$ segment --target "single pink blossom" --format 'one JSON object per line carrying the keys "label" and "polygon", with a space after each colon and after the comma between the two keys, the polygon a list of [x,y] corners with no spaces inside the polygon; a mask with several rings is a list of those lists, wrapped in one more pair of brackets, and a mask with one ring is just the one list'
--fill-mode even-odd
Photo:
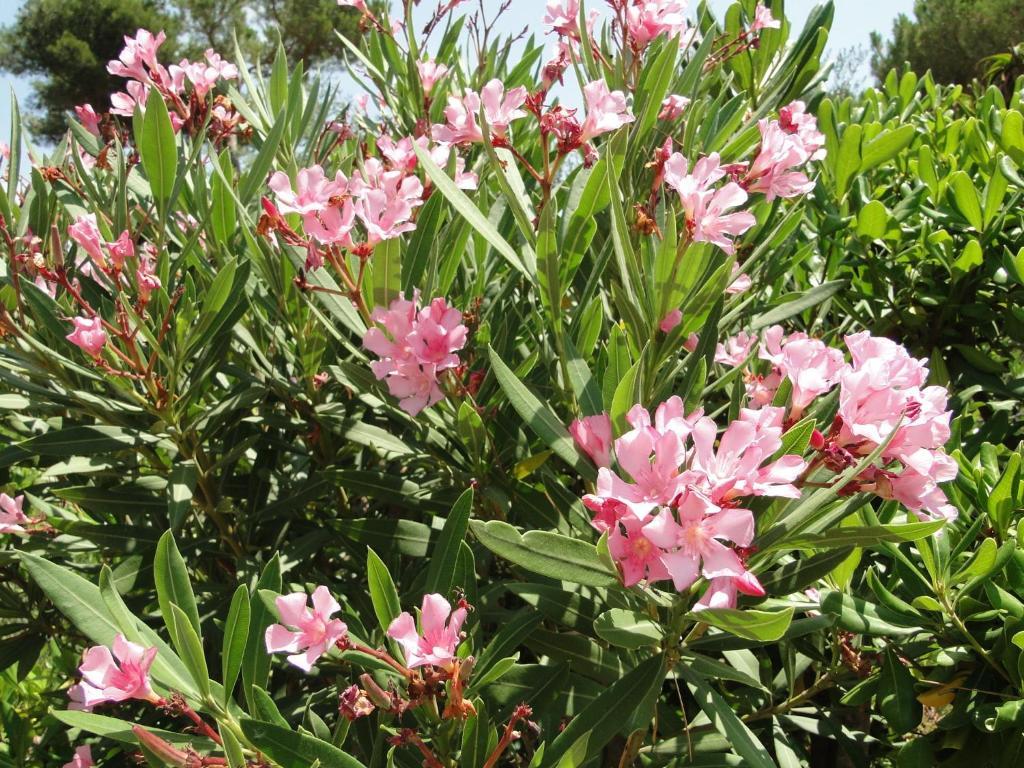
{"label": "single pink blossom", "polygon": [[448,669],[455,659],[456,649],[461,638],[460,631],[467,616],[467,608],[460,606],[453,611],[449,602],[440,594],[426,594],[423,599],[420,618],[421,632],[417,632],[415,619],[407,612],[402,613],[391,622],[386,635],[398,642],[405,654],[407,665],[411,668],[430,665]]}
{"label": "single pink blossom", "polygon": [[579,26],[580,5],[579,0],[548,0],[542,23],[561,36],[579,40]]}
{"label": "single pink blossom", "polygon": [[64,764],[63,768],[92,768],[95,764],[92,757],[91,748],[88,744],[76,747],[73,759]]}
{"label": "single pink blossom", "polygon": [[19,495],[13,498],[5,493],[0,493],[0,534],[25,533],[24,525],[30,522],[29,518],[23,513],[24,495]]}
{"label": "single pink blossom", "polygon": [[101,318],[97,317],[76,317],[72,319],[75,329],[65,337],[71,342],[93,357],[98,358],[102,349],[108,340]]}
{"label": "single pink blossom", "polygon": [[68,234],[71,239],[84,250],[96,265],[102,269],[106,267],[107,263],[102,247],[102,237],[97,225],[96,215],[92,213],[78,215],[73,223],[68,228]]}
{"label": "single pink blossom", "polygon": [[690,353],[695,352],[699,345],[700,341],[699,333],[690,333],[684,341],[683,344],[683,349]]}
{"label": "single pink blossom", "polygon": [[924,386],[928,375],[928,358],[913,359],[903,346],[887,338],[874,336],[865,331],[843,337],[844,341],[851,354],[854,371],[870,371],[869,378],[875,388],[897,387],[904,388]]}
{"label": "single pink blossom", "polygon": [[670,0],[639,0],[626,7],[626,22],[630,38],[636,48],[643,49],[655,38],[661,35],[674,36],[681,36],[687,26],[686,17],[687,3]]}
{"label": "single pink blossom", "polygon": [[492,137],[504,138],[508,127],[512,121],[526,116],[527,113],[519,108],[525,103],[528,93],[524,86],[513,88],[506,93],[504,85],[499,79],[492,79],[481,89],[480,97]]}
{"label": "single pink blossom", "polygon": [[942,454],[947,461],[939,472],[932,476],[921,474],[909,468],[898,474],[880,473],[876,483],[879,495],[883,498],[895,499],[912,511],[922,520],[938,519],[955,520],[958,516],[958,509],[949,503],[945,494],[938,485],[939,482],[948,482],[956,478],[958,471],[955,461]]}
{"label": "single pink blossom", "polygon": [[722,576],[713,578],[702,596],[694,606],[692,611],[697,612],[707,609],[736,608],[738,593],[762,598],[767,593],[754,575],[746,570],[741,576]]}
{"label": "single pink blossom", "polygon": [[419,311],[415,325],[408,337],[409,348],[413,356],[421,363],[434,365],[437,371],[458,367],[459,363],[457,352],[463,348],[467,340],[468,330],[462,323],[462,314],[456,309],[449,306],[444,298],[435,298],[425,307]]}
{"label": "single pink blossom", "polygon": [[426,95],[430,95],[435,85],[449,72],[449,68],[443,64],[441,64],[432,59],[428,59],[424,61],[417,61],[416,64],[422,89]]}
{"label": "single pink blossom", "polygon": [[755,18],[750,28],[750,33],[755,33],[765,29],[777,29],[781,28],[781,21],[774,18],[770,9],[762,3],[758,3],[755,9]]}
{"label": "single pink blossom", "polygon": [[806,194],[812,191],[815,185],[803,172],[794,169],[804,164],[808,158],[802,143],[795,136],[784,131],[778,121],[763,119],[758,125],[762,138],[758,153],[748,170],[743,182],[748,191],[764,193],[767,201],[771,202],[777,197],[790,198]]}
{"label": "single pink blossom", "polygon": [[644,534],[650,542],[662,550],[660,558],[678,591],[686,590],[701,576],[710,579],[724,576],[739,577],[747,570],[735,551],[723,543],[727,541],[742,547],[748,546],[753,539],[755,529],[753,515],[749,510],[736,508],[720,508],[698,492],[690,490],[677,501],[675,511],[665,508],[643,527]]}
{"label": "single pink blossom", "polygon": [[84,104],[75,106],[74,110],[79,120],[88,132],[96,136],[100,136],[100,131],[99,126],[101,117],[95,111],[91,104]]}
{"label": "single pink blossom", "polygon": [[136,699],[155,703],[159,698],[151,688],[149,671],[157,653],[156,647],[147,648],[130,642],[120,633],[113,638],[112,650],[104,646],[94,646],[85,651],[79,670],[82,681],[68,690],[71,701],[70,708],[89,711],[98,704]]}
{"label": "single pink blossom", "polygon": [[350,183],[354,212],[367,231],[367,243],[371,245],[397,237],[401,234],[415,229],[415,224],[412,220],[413,209],[423,203],[423,185],[417,177],[405,175],[402,171],[387,171],[377,158],[370,158],[365,161],[362,171],[355,173]]}
{"label": "single pink blossom", "polygon": [[717,246],[728,254],[734,253],[735,246],[731,237],[738,237],[757,224],[754,215],[745,211],[731,213],[727,211],[746,202],[747,194],[738,184],[731,182],[716,190],[713,195],[702,197],[700,204],[693,214],[693,238],[695,242],[708,242]]}
{"label": "single pink blossom", "polygon": [[627,588],[645,580],[650,583],[670,579],[670,573],[663,562],[663,551],[649,539],[644,532],[645,521],[630,515],[620,517],[618,523],[610,528],[608,539],[609,554],[621,569],[623,583]]}
{"label": "single pink blossom", "polygon": [[620,91],[610,92],[606,83],[603,79],[588,83],[583,89],[586,103],[586,117],[581,127],[580,143],[585,143],[602,134],[613,131],[635,120],[634,116],[629,109],[624,93]]}
{"label": "single pink blossom", "polygon": [[152,71],[162,72],[162,68],[159,64],[157,58],[157,51],[167,38],[163,30],[155,35],[147,30],[139,29],[134,37],[124,36],[125,46],[117,60],[113,60],[108,63],[107,69],[110,74],[136,80],[142,82],[150,80]]}
{"label": "single pink blossom", "polygon": [[308,595],[304,592],[296,592],[289,595],[278,596],[274,601],[282,623],[268,626],[265,633],[265,643],[268,653],[289,653],[288,661],[306,672],[341,639],[347,635],[347,625],[340,619],[330,617],[341,609],[326,586],[320,585],[314,591],[311,596],[312,610],[307,605]]}
{"label": "single pink blossom", "polygon": [[666,97],[662,102],[660,111],[658,115],[658,120],[675,120],[681,116],[691,101],[689,98],[677,94],[673,94]]}
{"label": "single pink blossom", "polygon": [[271,176],[268,185],[277,198],[281,213],[297,213],[303,216],[321,212],[331,205],[331,199],[347,194],[349,181],[341,171],[337,172],[333,181],[327,178],[321,166],[313,165],[298,172],[294,191],[288,175],[281,171],[276,172]]}
{"label": "single pink blossom", "polygon": [[158,290],[162,284],[155,272],[155,266],[153,254],[148,251],[140,254],[136,274],[137,287],[140,298],[144,301],[148,301],[153,291]]}
{"label": "single pink blossom", "polygon": [[681,310],[677,308],[667,313],[664,318],[660,321],[659,326],[660,330],[665,333],[669,333],[677,327],[682,322],[682,314]]}
{"label": "single pink blossom", "polygon": [[817,121],[814,115],[806,112],[806,105],[801,101],[795,101],[780,109],[779,123],[783,130],[794,136],[801,145],[807,160],[814,161],[823,159],[827,153],[825,148],[826,140],[825,135],[818,130]]}
{"label": "single pink blossom", "polygon": [[758,340],[757,336],[743,332],[728,338],[723,343],[719,343],[716,347],[714,361],[734,368],[745,362]]}
{"label": "single pink blossom", "polygon": [[576,419],[571,423],[569,430],[579,448],[599,467],[609,467],[611,463],[612,435],[612,425],[610,417],[607,412]]}
{"label": "single pink blossom", "polygon": [[726,290],[726,294],[734,295],[743,293],[750,289],[752,285],[751,277],[747,274],[741,272],[739,266],[735,264],[732,273],[733,280]]}
{"label": "single pink blossom", "polygon": [[778,366],[781,372],[792,384],[792,419],[798,419],[805,408],[817,397],[828,392],[838,383],[840,375],[848,368],[840,350],[829,347],[817,339],[800,339],[787,342],[783,348]]}
{"label": "single pink blossom", "polygon": [[127,259],[135,258],[135,248],[134,243],[128,230],[124,230],[115,241],[107,244],[107,248],[113,267],[119,270],[122,269]]}

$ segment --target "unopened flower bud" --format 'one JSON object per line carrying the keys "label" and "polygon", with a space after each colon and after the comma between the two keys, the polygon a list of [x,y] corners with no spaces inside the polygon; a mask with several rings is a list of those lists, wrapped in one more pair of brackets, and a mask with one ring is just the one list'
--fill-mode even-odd
{"label": "unopened flower bud", "polygon": [[175,747],[163,739],[137,725],[132,727],[133,732],[141,745],[155,756],[168,765],[178,768],[186,768],[189,757],[188,753]]}

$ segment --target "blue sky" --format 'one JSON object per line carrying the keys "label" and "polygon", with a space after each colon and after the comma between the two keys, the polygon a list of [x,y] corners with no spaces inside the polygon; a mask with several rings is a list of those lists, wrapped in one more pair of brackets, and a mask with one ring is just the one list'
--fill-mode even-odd
{"label": "blue sky", "polygon": [[[860,45],[866,46],[872,30],[887,34],[891,29],[892,21],[898,13],[911,13],[914,0],[836,0],[836,15],[829,47],[831,53],[850,47]],[[29,82],[23,78],[15,78],[6,73],[0,73],[0,82],[3,86],[0,96],[0,141],[6,141],[10,131],[10,88],[12,87],[24,111],[32,91]],[[531,31],[539,26],[546,0],[513,0],[513,10],[504,21],[505,31],[520,30],[524,24],[529,24]],[[813,0],[787,0],[786,13],[796,26],[801,26],[809,12],[817,3]],[[0,0],[0,24],[10,24],[23,0]],[[729,6],[732,0],[710,0],[711,7],[719,13]],[[419,4],[422,10],[435,6],[431,0]],[[604,4],[591,0],[590,5],[597,8]],[[498,6],[498,0],[485,0],[490,5]],[[866,62],[862,72],[867,79]]]}

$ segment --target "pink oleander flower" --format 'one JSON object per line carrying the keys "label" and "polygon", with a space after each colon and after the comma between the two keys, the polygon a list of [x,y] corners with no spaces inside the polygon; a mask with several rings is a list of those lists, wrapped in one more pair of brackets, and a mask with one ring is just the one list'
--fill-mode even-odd
{"label": "pink oleander flower", "polygon": [[129,117],[133,117],[136,107],[144,113],[150,87],[143,82],[132,80],[126,84],[126,91],[113,93],[110,98],[111,106],[111,114]]}
{"label": "pink oleander flower", "polygon": [[404,173],[410,173],[416,170],[418,159],[413,146],[418,146],[423,149],[428,149],[429,139],[425,136],[417,138],[414,142],[413,137],[404,137],[396,142],[390,135],[384,134],[377,141],[377,148],[388,162],[390,169]]}
{"label": "pink oleander flower", "polygon": [[579,38],[579,31],[578,27],[580,11],[580,5],[579,0],[548,0],[542,23],[561,36],[577,39]]}
{"label": "pink oleander flower", "polygon": [[0,493],[0,534],[25,533],[24,525],[30,522],[29,518],[23,513],[24,495],[19,495],[13,498],[5,493]]}
{"label": "pink oleander flower", "polygon": [[107,243],[107,247],[111,262],[116,269],[121,270],[128,259],[135,257],[135,248],[134,243],[128,230],[124,230],[114,242]]}
{"label": "pink oleander flower", "polygon": [[76,317],[71,319],[75,327],[74,331],[66,336],[67,340],[74,344],[94,358],[98,358],[102,349],[107,341],[107,335],[103,327],[102,319],[96,315],[95,317]]}
{"label": "pink oleander flower", "polygon": [[652,582],[668,580],[671,576],[662,559],[663,551],[647,537],[644,531],[645,521],[631,515],[621,517],[609,530],[608,543],[610,555],[620,567],[624,586],[631,587],[643,581]]}
{"label": "pink oleander flower", "polygon": [[581,127],[580,143],[585,143],[602,134],[613,131],[635,120],[634,115],[630,112],[624,93],[620,91],[610,92],[605,80],[596,80],[583,87],[586,104],[586,117]]}
{"label": "pink oleander flower", "polygon": [[682,322],[682,313],[680,309],[674,309],[667,313],[664,318],[660,321],[659,326],[660,330],[665,333],[669,333],[677,327]]}
{"label": "pink oleander flower", "polygon": [[612,425],[610,416],[606,413],[576,419],[571,423],[569,430],[579,448],[599,467],[609,467],[611,463],[612,433]]}
{"label": "pink oleander flower", "polygon": [[774,18],[770,9],[759,2],[755,9],[755,17],[750,29],[750,33],[755,33],[765,29],[777,29],[781,28],[781,21]]}
{"label": "pink oleander flower", "polygon": [[955,520],[958,516],[958,509],[949,503],[947,498],[937,483],[953,481],[958,473],[958,468],[954,460],[944,454],[935,453],[944,460],[936,463],[936,471],[931,475],[921,474],[909,468],[898,474],[879,472],[876,482],[877,493],[883,498],[896,500],[912,511],[923,521],[933,519]]}
{"label": "pink oleander flower", "polygon": [[68,235],[76,244],[84,250],[96,265],[102,269],[106,267],[107,263],[102,247],[103,240],[97,225],[96,215],[92,213],[77,216],[73,224],[68,227]]}
{"label": "pink oleander flower", "polygon": [[690,103],[690,99],[680,95],[672,94],[665,98],[662,103],[660,111],[658,115],[658,119],[663,120],[674,120],[680,117]]}
{"label": "pink oleander flower", "polygon": [[186,79],[191,83],[198,98],[204,98],[209,91],[222,79],[227,80],[236,80],[240,76],[237,67],[233,64],[225,60],[211,48],[206,50],[204,55],[205,61],[191,62],[185,58],[177,65],[169,68],[171,77],[182,82]]}
{"label": "pink oleander flower", "polygon": [[758,341],[758,336],[743,332],[727,339],[716,346],[714,361],[732,367],[740,366],[747,358]]}
{"label": "pink oleander flower", "polygon": [[155,703],[159,698],[151,688],[149,671],[157,653],[156,647],[147,648],[128,641],[123,635],[117,634],[113,639],[112,650],[104,646],[94,646],[85,651],[79,670],[81,674],[81,682],[69,689],[70,708],[89,711],[98,704],[136,699]]}
{"label": "pink oleander flower", "polygon": [[62,768],[92,768],[95,764],[92,757],[91,748],[88,744],[76,747],[73,759],[65,764]]}
{"label": "pink oleander flower", "polygon": [[851,354],[854,370],[867,371],[874,388],[896,387],[903,388],[924,386],[928,376],[928,358],[914,359],[903,346],[885,337],[876,337],[865,331],[843,337],[844,341]]}
{"label": "pink oleander flower", "polygon": [[686,17],[687,3],[670,0],[639,0],[626,8],[626,23],[632,43],[638,49],[643,49],[655,38],[661,35],[674,36],[681,36],[687,26]]}
{"label": "pink oleander flower", "polygon": [[[464,190],[474,190],[478,188],[479,179],[476,173],[465,170],[466,163],[465,158],[456,155],[456,161],[454,179],[457,188]],[[438,144],[430,150],[431,159],[441,168],[447,168],[449,159],[452,153],[456,151],[452,145]]]}
{"label": "pink oleander flower", "polygon": [[288,661],[306,672],[341,639],[347,636],[347,625],[340,619],[330,617],[342,609],[326,586],[320,585],[314,591],[311,598],[312,610],[307,605],[308,596],[304,591],[276,597],[275,603],[281,622],[267,627],[265,634],[265,643],[268,653],[288,653]]}
{"label": "pink oleander flower", "polygon": [[434,87],[449,71],[448,67],[439,63],[432,59],[428,59],[424,61],[417,61],[416,64],[422,89],[426,95],[430,95]]}
{"label": "pink oleander flower", "polygon": [[506,93],[503,83],[497,79],[492,79],[481,89],[480,98],[492,137],[505,137],[509,125],[512,121],[526,116],[526,112],[519,108],[525,103],[528,94],[527,89],[523,86],[516,87]]}
{"label": "pink oleander flower", "polygon": [[643,527],[644,536],[663,552],[659,557],[678,591],[686,590],[700,577],[711,579],[725,576],[740,577],[746,570],[736,551],[722,543],[727,541],[742,547],[749,546],[753,539],[755,528],[753,515],[749,510],[736,508],[720,508],[697,491],[689,490],[676,502],[675,510],[663,509]]}
{"label": "pink oleander flower", "polygon": [[823,159],[827,153],[825,149],[826,137],[818,130],[815,116],[806,112],[806,105],[801,101],[795,101],[780,110],[779,123],[783,130],[794,136],[800,143],[807,160],[814,161]]}
{"label": "pink oleander flower", "polygon": [[695,333],[690,333],[684,341],[682,345],[684,350],[691,353],[696,351],[700,342],[699,334]]}
{"label": "pink oleander flower", "polygon": [[740,576],[723,576],[712,579],[704,593],[692,609],[695,613],[705,609],[736,608],[738,593],[758,597],[762,597],[766,594],[764,589],[754,574],[747,571]]}
{"label": "pink oleander flower", "polygon": [[355,219],[355,208],[350,197],[350,182],[341,171],[336,172],[333,181],[328,179],[319,164],[298,171],[294,191],[288,175],[280,171],[274,173],[267,184],[277,197],[280,212],[301,214],[306,233],[322,243],[340,243],[347,246],[350,242],[350,235]]}
{"label": "pink oleander flower", "polygon": [[460,630],[467,616],[467,608],[461,605],[453,611],[449,602],[440,594],[426,594],[423,599],[420,618],[421,632],[417,633],[416,622],[411,614],[404,612],[394,619],[387,630],[387,635],[398,642],[403,649],[408,667],[413,668],[427,665],[449,668],[455,659],[456,649],[461,639]]}
{"label": "pink oleander flower", "polygon": [[787,342],[782,348],[778,367],[780,371],[792,384],[792,419],[798,419],[805,408],[817,397],[828,392],[838,383],[840,375],[848,368],[840,350],[829,347],[817,339],[799,339]]}
{"label": "pink oleander flower", "polygon": [[75,106],[74,110],[79,120],[88,132],[98,137],[100,134],[99,126],[101,117],[95,111],[91,104],[86,103],[81,105]]}
{"label": "pink oleander flower", "polygon": [[446,123],[433,125],[431,131],[432,138],[438,142],[455,145],[482,142],[483,138],[482,130],[477,122],[477,117],[480,107],[479,94],[467,88],[461,97],[454,95],[449,95],[447,105],[444,111]]}
{"label": "pink oleander flower", "polygon": [[762,192],[769,203],[777,197],[790,198],[811,192],[815,185],[804,173],[793,169],[805,163],[808,158],[803,146],[796,136],[785,132],[777,121],[764,119],[758,125],[762,139],[758,154],[749,168],[743,181],[745,188],[751,192]]}
{"label": "pink oleander flower", "polygon": [[362,171],[354,173],[349,189],[354,199],[353,205],[355,214],[365,227],[369,246],[397,237],[401,234],[415,229],[415,223],[411,220],[414,208],[422,204],[423,186],[418,177],[406,175],[401,171],[387,171],[377,158],[369,158],[364,163]]}
{"label": "pink oleander flower", "polygon": [[726,293],[732,295],[744,293],[752,287],[752,281],[749,275],[741,272],[738,265],[734,265],[732,272],[733,280],[727,288]]}
{"label": "pink oleander flower", "polygon": [[157,51],[167,38],[163,30],[154,36],[149,30],[139,29],[134,38],[127,35],[124,36],[125,46],[117,60],[113,60],[108,63],[107,70],[110,74],[136,80],[142,82],[150,80],[151,71],[161,72],[162,68],[157,59]]}
{"label": "pink oleander flower", "polygon": [[799,498],[801,493],[793,484],[806,468],[806,462],[797,455],[786,455],[773,462],[765,464],[781,446],[783,413],[781,408],[763,408],[759,410],[742,409],[739,418],[729,424],[721,437],[716,451],[714,444],[718,429],[710,418],[701,418],[693,428],[692,437],[694,448],[687,481],[703,492],[715,503],[727,502],[739,497],[760,496]]}
{"label": "pink oleander flower", "polygon": [[746,202],[748,194],[737,184],[731,181],[716,189],[712,186],[725,176],[718,154],[714,153],[699,160],[690,172],[685,158],[679,153],[673,153],[664,164],[664,179],[679,195],[686,217],[687,229],[695,242],[710,242],[730,254],[736,249],[728,236],[739,236],[756,224],[755,218],[748,212],[727,213],[728,210]]}
{"label": "pink oleander flower", "polygon": [[387,309],[377,306],[370,315],[375,326],[368,329],[363,338],[363,346],[381,358],[369,364],[377,380],[385,380],[390,393],[400,400],[399,406],[413,417],[427,407],[440,401],[444,397],[438,382],[438,374],[459,365],[458,351],[465,345],[468,333],[459,310],[449,307],[444,298],[436,298],[426,307],[418,310],[419,298],[418,292],[411,301],[401,297],[394,299]]}
{"label": "pink oleander flower", "polygon": [[780,385],[782,380],[781,374],[774,370],[766,375],[750,374],[745,381],[745,390],[748,401],[748,407],[756,409],[771,404]]}
{"label": "pink oleander flower", "polygon": [[140,297],[144,302],[148,301],[153,291],[158,290],[162,284],[155,272],[155,260],[152,254],[148,251],[140,254],[136,274],[137,289]]}

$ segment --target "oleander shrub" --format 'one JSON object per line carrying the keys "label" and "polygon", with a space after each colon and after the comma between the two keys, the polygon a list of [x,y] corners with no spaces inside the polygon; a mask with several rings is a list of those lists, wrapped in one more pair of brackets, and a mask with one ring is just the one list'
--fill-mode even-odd
{"label": "oleander shrub", "polygon": [[[1016,539],[1023,497],[1015,378],[1020,360],[1011,327],[1020,275],[1019,103],[904,83],[837,106],[821,97],[831,4],[792,29],[781,3],[736,2],[721,19],[681,2],[548,3],[545,38],[504,39],[492,23],[510,4],[444,2],[425,20],[414,4],[348,2],[362,13],[358,45],[344,37],[363,97],[352,100],[280,51],[269,72],[210,50],[202,62],[165,62],[158,32],[139,30],[109,70],[127,83],[103,116],[82,104],[59,145],[44,154],[15,126],[0,205],[0,405],[5,446],[0,453],[0,765],[307,766],[717,766],[1011,764],[1023,746],[1024,559]],[[969,365],[979,355],[1000,368],[980,377]],[[964,190],[980,190],[981,227]]]}

